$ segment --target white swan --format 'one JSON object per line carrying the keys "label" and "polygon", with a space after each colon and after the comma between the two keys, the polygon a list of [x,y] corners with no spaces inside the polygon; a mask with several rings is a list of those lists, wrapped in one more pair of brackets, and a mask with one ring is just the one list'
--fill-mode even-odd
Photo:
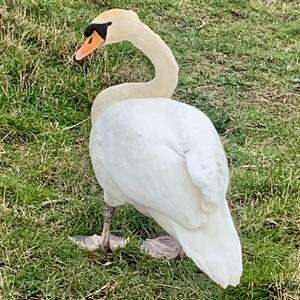
{"label": "white swan", "polygon": [[[104,199],[106,203],[104,228],[101,237],[94,235],[89,242],[97,244],[86,247],[107,249],[111,246],[109,232],[113,208],[125,203],[131,204],[141,212],[151,217],[174,238],[179,242],[187,256],[212,279],[224,288],[229,285],[236,286],[239,282],[242,271],[242,263],[240,241],[231,217],[226,199],[226,195],[229,179],[227,161],[218,135],[213,125],[206,115],[191,106],[169,99],[177,84],[178,66],[170,50],[158,35],[140,21],[136,13],[127,10],[113,9],[103,13],[93,20],[84,33],[87,38],[84,44],[74,55],[74,60],[80,60],[99,46],[127,40],[146,54],[155,66],[156,74],[152,81],[144,83],[127,83],[107,88],[98,94],[92,106],[92,128],[90,138],[90,155],[97,179],[104,190]],[[159,239],[144,246],[153,252],[156,245],[167,243],[167,239]]]}

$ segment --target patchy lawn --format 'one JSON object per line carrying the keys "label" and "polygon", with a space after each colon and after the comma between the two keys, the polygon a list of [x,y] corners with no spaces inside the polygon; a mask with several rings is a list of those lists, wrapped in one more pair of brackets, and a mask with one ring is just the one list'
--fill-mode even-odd
{"label": "patchy lawn", "polygon": [[[37,0],[0,0],[0,226],[0,299],[280,299],[299,299],[300,295],[300,179],[300,137],[299,123],[300,101],[300,7],[298,1],[233,1],[167,0],[163,1]],[[153,259],[139,253],[138,246],[141,239],[156,236],[161,230],[156,224],[130,207],[119,208],[113,224],[113,233],[133,238],[130,245],[112,254],[98,252],[88,253],[73,246],[68,240],[69,235],[100,232],[102,221],[102,192],[95,179],[88,155],[89,120],[91,104],[98,92],[105,87],[122,82],[149,80],[154,71],[140,52],[127,43],[109,46],[89,58],[82,64],[73,64],[72,56],[82,39],[82,33],[88,23],[101,12],[112,7],[130,8],[136,11],[142,20],[159,33],[171,48],[180,66],[180,81],[174,97],[194,105],[208,114],[223,138],[231,168],[231,189],[228,197],[242,242],[244,265],[244,272],[239,287],[224,290],[210,280],[187,258],[170,261]]]}

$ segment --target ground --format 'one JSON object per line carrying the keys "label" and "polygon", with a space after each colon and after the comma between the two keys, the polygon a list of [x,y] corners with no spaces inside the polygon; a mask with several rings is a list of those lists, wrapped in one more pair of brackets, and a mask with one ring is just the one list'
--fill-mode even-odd
{"label": "ground", "polygon": [[[163,1],[95,0],[0,0],[0,200],[0,299],[264,299],[300,299],[300,235],[299,125],[300,97],[300,7],[298,1],[255,0],[233,1],[167,0]],[[88,154],[91,103],[101,89],[120,82],[149,80],[154,72],[142,54],[127,43],[109,46],[79,64],[72,62],[72,55],[83,40],[82,33],[90,21],[101,12],[114,7],[133,9],[139,14],[141,19],[162,36],[172,50],[180,66],[180,81],[173,98],[192,104],[209,115],[222,137],[231,168],[231,186],[228,198],[243,247],[244,272],[239,287],[224,290],[213,282],[186,257],[171,261],[154,259],[139,253],[138,247],[140,240],[160,234],[162,230],[151,220],[143,216],[130,206],[119,208],[113,224],[113,232],[118,235],[129,236],[132,241],[126,248],[109,254],[100,252],[88,253],[77,248],[68,241],[68,235],[99,233],[102,222],[103,194],[95,179]]]}

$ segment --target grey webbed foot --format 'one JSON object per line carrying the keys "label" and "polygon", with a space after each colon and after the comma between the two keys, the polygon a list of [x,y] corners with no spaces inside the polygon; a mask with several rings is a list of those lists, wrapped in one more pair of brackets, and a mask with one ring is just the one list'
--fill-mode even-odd
{"label": "grey webbed foot", "polygon": [[161,258],[162,257],[172,259],[172,258],[176,258],[178,256],[183,256],[184,254],[183,250],[181,246],[176,240],[169,236],[162,236],[152,239],[148,239],[144,241],[140,248],[141,248],[142,251],[147,253],[152,256],[157,258]]}
{"label": "grey webbed foot", "polygon": [[107,243],[103,244],[103,241],[102,236],[95,234],[91,236],[79,236],[69,237],[70,240],[75,244],[79,246],[79,247],[89,251],[95,251],[99,249],[101,249],[105,251],[114,250],[119,247],[125,247],[129,240],[128,238],[126,239],[117,236],[111,235],[110,234],[108,242],[108,246],[107,248]]}

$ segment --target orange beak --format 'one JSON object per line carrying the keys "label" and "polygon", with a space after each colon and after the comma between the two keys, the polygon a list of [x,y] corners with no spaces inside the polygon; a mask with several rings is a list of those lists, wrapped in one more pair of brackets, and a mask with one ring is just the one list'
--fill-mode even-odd
{"label": "orange beak", "polygon": [[74,55],[74,59],[75,61],[79,61],[91,53],[97,48],[105,42],[105,40],[95,31],[93,31],[92,35],[87,38],[84,43],[81,47]]}

